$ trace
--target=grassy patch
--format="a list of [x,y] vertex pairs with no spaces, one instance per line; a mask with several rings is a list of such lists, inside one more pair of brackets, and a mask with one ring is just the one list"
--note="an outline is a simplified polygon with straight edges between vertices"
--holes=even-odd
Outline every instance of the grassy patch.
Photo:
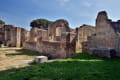
[[32,64],[31,66],[19,69],[12,69],[0,72],[0,80],[119,80],[120,78],[120,59],[108,59],[100,58],[86,54],[77,54],[76,57],[67,59],[56,60],[56,61],[46,63],[42,64]]

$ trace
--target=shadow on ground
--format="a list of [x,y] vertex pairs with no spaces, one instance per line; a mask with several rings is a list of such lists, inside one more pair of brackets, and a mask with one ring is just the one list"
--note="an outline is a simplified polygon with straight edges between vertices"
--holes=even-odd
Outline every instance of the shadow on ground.
[[6,56],[10,56],[21,55],[36,56],[42,55],[39,53],[40,52],[30,50],[22,49],[18,50],[16,50],[16,53],[10,53],[6,54]]
[[34,56],[44,56],[42,55],[47,56],[48,56],[48,59],[53,59],[51,55],[38,52],[39,51],[35,51],[24,49],[19,49],[21,50],[16,50],[16,53],[9,53],[4,55],[8,56],[12,56],[21,55]]

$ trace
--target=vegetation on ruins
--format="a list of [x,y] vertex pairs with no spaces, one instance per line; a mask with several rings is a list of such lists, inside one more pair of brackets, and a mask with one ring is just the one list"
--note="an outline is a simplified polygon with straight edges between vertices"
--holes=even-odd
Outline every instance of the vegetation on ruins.
[[120,75],[120,59],[116,58],[117,59],[109,59],[101,58],[94,56],[86,54],[77,54],[76,57],[67,59],[64,59],[52,61],[47,63],[41,64],[34,63],[27,67],[19,69],[12,69],[0,72],[0,80],[119,80],[120,78],[119,73]]
[[6,23],[2,20],[0,20],[0,25],[2,25]]
[[31,27],[38,27],[38,28],[42,26],[44,28],[48,27],[51,23],[52,25],[52,21],[50,21],[46,19],[37,19],[33,20],[30,24]]

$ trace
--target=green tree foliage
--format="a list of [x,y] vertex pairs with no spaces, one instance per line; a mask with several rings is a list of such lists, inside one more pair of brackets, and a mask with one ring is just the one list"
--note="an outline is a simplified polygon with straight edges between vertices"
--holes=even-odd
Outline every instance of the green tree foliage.
[[6,23],[2,20],[0,20],[0,25],[2,25]]
[[49,26],[48,25],[52,24],[52,21],[50,21],[46,19],[35,19],[37,20],[33,20],[30,24],[31,27],[38,27],[38,28],[42,26],[43,27],[45,28]]

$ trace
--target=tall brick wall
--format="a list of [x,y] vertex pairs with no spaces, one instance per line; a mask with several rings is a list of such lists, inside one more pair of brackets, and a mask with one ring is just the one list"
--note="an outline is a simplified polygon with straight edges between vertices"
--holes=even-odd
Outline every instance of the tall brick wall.
[[95,33],[95,27],[88,25],[84,25],[86,24],[83,25],[76,29],[78,30],[76,30],[77,36],[76,45],[76,49],[77,51],[81,51],[83,48],[83,44],[81,43],[86,42],[88,41],[88,37],[89,37]]
[[1,30],[0,33],[2,31],[4,35],[2,37],[2,41],[5,46],[12,47],[18,47],[23,46],[21,45],[25,42],[26,36],[26,30],[22,28],[17,27],[12,25],[4,25],[0,30]]
[[[96,20],[95,34],[88,38],[90,39],[88,40],[87,44],[88,42],[87,47],[90,51],[92,48],[102,49],[100,50],[105,49],[115,49],[116,52],[118,52],[118,47],[119,39],[118,41],[119,36],[117,35],[113,25],[112,26],[112,21],[108,18],[107,13],[104,11],[100,12],[99,12],[97,17]],[[107,55],[109,56],[108,53]],[[88,52],[90,52],[89,50]]]

